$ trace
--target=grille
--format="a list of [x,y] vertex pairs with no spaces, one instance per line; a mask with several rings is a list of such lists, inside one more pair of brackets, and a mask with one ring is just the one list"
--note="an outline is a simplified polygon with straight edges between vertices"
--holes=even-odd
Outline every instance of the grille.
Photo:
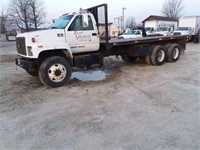
[[179,32],[174,32],[173,35],[181,35],[181,33]]
[[16,42],[17,51],[19,54],[26,55],[27,54],[26,51],[25,38],[23,37],[17,37]]

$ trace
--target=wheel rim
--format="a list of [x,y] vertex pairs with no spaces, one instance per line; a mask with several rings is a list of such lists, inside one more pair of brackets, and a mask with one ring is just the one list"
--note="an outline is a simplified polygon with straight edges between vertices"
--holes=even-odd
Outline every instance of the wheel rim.
[[164,50],[161,50],[159,51],[157,57],[158,55],[157,59],[160,63],[161,62],[163,61],[165,57],[165,53]]
[[48,73],[49,79],[54,82],[59,82],[63,80],[66,76],[67,72],[65,67],[63,66],[65,65],[59,64],[54,64],[49,68]]
[[179,55],[179,49],[177,48],[176,47],[173,51],[172,55],[174,59],[177,59]]

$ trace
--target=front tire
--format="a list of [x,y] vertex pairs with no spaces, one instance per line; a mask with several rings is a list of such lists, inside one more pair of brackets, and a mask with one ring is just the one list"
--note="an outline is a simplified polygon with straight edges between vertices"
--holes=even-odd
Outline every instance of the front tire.
[[39,69],[39,77],[43,84],[50,87],[59,87],[65,85],[70,79],[72,71],[72,68],[70,62],[64,58],[59,56],[52,56],[54,57],[47,58],[41,65]]

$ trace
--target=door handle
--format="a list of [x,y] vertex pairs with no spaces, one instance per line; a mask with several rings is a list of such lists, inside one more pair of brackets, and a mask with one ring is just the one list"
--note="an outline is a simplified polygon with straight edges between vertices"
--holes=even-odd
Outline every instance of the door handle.
[[97,36],[97,33],[92,33],[92,36]]

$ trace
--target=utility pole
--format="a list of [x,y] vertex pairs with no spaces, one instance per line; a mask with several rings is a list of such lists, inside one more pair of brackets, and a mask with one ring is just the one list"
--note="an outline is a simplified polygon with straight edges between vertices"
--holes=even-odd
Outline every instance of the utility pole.
[[116,20],[119,18],[114,18],[114,25],[118,26],[117,25]]
[[124,16],[124,10],[126,10],[126,8],[122,7],[122,29],[124,33],[124,19],[125,21]]
[[116,19],[117,21],[118,32],[119,34],[119,30],[121,34],[122,29],[121,31],[122,27],[122,21],[120,24],[120,20],[121,22],[123,17],[118,17],[114,18],[114,23]]

